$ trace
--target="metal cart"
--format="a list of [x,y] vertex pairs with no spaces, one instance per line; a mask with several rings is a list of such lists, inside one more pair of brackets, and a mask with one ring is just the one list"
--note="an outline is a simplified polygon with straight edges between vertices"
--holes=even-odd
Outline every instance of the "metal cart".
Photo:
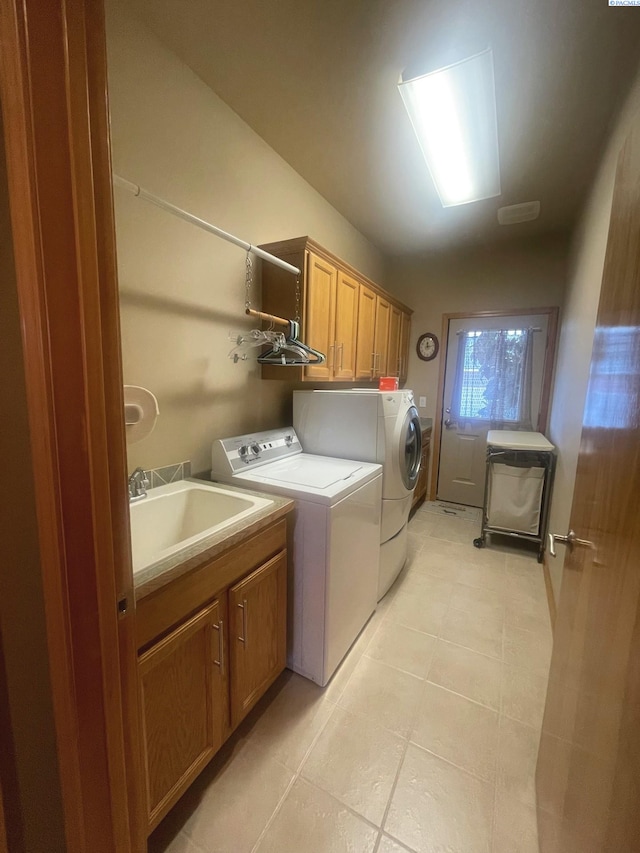
[[494,533],[536,543],[538,547],[538,562],[542,562],[545,546],[550,500],[556,461],[555,448],[541,433],[500,430],[490,430],[487,438],[486,475],[482,517],[481,535],[472,541],[476,548],[485,547],[487,534]]

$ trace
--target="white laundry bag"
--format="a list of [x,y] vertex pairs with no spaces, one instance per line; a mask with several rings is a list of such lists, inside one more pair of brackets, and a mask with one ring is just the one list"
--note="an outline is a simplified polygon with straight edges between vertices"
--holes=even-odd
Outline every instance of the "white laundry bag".
[[491,463],[489,475],[489,485],[487,514],[489,526],[519,533],[539,535],[540,517],[545,468],[535,467],[523,468],[497,463]]

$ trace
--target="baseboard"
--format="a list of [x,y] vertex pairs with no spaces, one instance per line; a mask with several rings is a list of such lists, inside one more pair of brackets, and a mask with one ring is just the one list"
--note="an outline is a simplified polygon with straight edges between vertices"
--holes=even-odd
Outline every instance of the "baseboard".
[[544,551],[543,558],[543,572],[547,597],[552,633],[555,629],[556,613],[556,605],[548,562],[547,550]]

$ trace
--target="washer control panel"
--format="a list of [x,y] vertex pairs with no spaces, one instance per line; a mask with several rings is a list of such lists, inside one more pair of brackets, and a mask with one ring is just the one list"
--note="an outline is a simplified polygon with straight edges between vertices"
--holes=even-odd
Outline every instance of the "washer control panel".
[[257,434],[248,434],[215,441],[212,448],[212,474],[213,478],[228,476],[243,470],[290,456],[301,453],[302,448],[294,429],[290,427]]

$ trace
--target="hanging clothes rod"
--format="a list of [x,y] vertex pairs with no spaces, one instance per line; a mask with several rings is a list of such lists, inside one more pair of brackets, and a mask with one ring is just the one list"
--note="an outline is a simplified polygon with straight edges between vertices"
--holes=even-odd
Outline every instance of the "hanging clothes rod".
[[[467,334],[471,332],[488,332],[509,331],[509,329],[499,328],[493,328],[489,329],[463,329],[459,330],[455,333],[457,336],[463,334]],[[542,327],[514,327],[514,331],[523,331],[525,330],[533,332],[538,332],[542,331]]]
[[300,275],[300,270],[296,267],[245,241],[209,223],[149,192],[140,186],[113,173],[113,181],[114,185],[126,190],[136,196],[142,198],[166,211],[223,239],[293,274]]
[[290,326],[291,324],[290,320],[283,318],[250,308],[245,309],[246,314],[251,316],[275,324],[273,325]]

